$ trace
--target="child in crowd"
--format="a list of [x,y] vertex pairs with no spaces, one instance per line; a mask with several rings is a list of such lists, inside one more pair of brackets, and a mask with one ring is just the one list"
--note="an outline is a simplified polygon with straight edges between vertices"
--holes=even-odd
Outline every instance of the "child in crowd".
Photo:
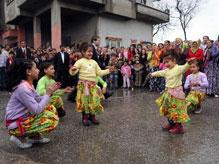
[[60,86],[58,83],[54,83],[48,87],[46,91],[44,96],[39,96],[35,90],[33,86],[33,81],[38,79],[39,70],[37,68],[35,63],[29,60],[23,59],[16,59],[9,69],[8,74],[9,81],[8,82],[8,91],[11,92],[11,96],[6,108],[6,113],[5,117],[6,123],[6,127],[8,128],[10,137],[10,141],[17,145],[20,148],[29,148],[35,143],[48,143],[50,140],[47,138],[42,138],[41,134],[47,133],[55,129],[58,124],[59,120],[55,107],[52,105],[48,105],[50,97]]
[[140,64],[139,58],[136,58],[135,63],[133,65],[134,82],[134,86],[139,88],[140,87],[142,86],[142,79],[144,68],[144,66],[141,62]]
[[109,67],[109,68],[105,70],[101,70],[99,66],[96,61],[92,60],[93,50],[92,45],[89,44],[85,42],[81,44],[80,49],[81,53],[83,54],[83,58],[79,60],[71,67],[69,71],[70,75],[74,75],[78,73],[79,71],[79,81],[77,87],[76,109],[77,111],[82,113],[82,121],[84,126],[90,126],[89,119],[94,125],[98,125],[99,123],[96,119],[96,115],[102,112],[103,112],[103,107],[101,104],[101,100],[102,94],[103,93],[99,92],[99,89],[96,85],[96,77],[99,76],[103,76],[108,74],[114,70],[114,67]]
[[164,62],[167,69],[155,72],[150,74],[150,77],[165,77],[166,81],[166,90],[161,97],[156,100],[157,105],[160,107],[160,114],[167,117],[169,123],[167,125],[163,126],[163,129],[168,131],[173,134],[180,134],[184,133],[183,127],[182,123],[187,123],[190,119],[187,113],[187,108],[185,99],[185,95],[183,91],[182,83],[182,79],[183,75],[189,67],[189,64],[187,63],[184,65],[180,66],[176,64],[176,60],[177,58],[173,51],[164,56]]
[[[53,64],[49,62],[44,62],[46,63],[42,63],[41,68],[41,76],[42,76],[38,82],[36,91],[37,91],[38,94],[42,96],[46,94],[46,89],[47,91],[48,86],[54,83],[56,83],[54,79],[53,79],[55,75],[55,71],[54,66]],[[66,114],[65,109],[64,111],[64,106],[63,102],[62,97],[64,94],[65,93],[69,93],[73,90],[72,89],[71,87],[67,87],[64,89],[60,89],[53,93],[53,94],[51,97],[49,104],[53,105],[57,110],[59,118],[60,117],[64,117]]]
[[111,52],[110,56],[111,56],[110,60],[109,61],[109,66],[114,67],[115,69],[113,73],[112,74],[111,73],[109,77],[110,89],[117,89],[118,87],[119,71],[118,73],[119,68],[119,64],[117,54],[115,52]]
[[188,95],[186,98],[188,109],[189,110],[194,110],[194,113],[197,114],[201,113],[202,109],[201,108],[201,104],[204,99],[205,95],[206,88],[208,87],[208,83],[207,76],[203,73],[199,71],[201,67],[201,63],[199,60],[195,60],[191,62],[190,67],[191,74],[188,77],[187,75],[186,81],[184,85],[184,88],[190,90]]
[[126,88],[126,85],[127,83],[127,87],[130,88],[131,87],[130,84],[131,71],[131,67],[129,66],[127,61],[125,61],[123,66],[121,67],[121,71],[123,78],[123,88]]

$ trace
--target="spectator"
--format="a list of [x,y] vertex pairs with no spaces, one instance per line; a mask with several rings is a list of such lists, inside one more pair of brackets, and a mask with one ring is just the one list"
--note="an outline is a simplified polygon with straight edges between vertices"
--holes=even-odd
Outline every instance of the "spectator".
[[56,81],[61,83],[62,88],[64,88],[68,86],[68,82],[69,72],[68,74],[69,66],[69,54],[65,52],[65,48],[62,44],[60,47],[60,49],[61,51],[57,53],[57,54],[54,58],[54,63],[56,74]]
[[26,43],[26,41],[21,41],[20,43],[20,47],[17,49],[16,54],[16,58],[32,59],[31,58],[31,52],[29,48],[27,48]]

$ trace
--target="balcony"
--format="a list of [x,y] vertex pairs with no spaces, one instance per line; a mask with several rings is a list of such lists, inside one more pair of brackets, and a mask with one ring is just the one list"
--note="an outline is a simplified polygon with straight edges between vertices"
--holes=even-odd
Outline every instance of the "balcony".
[[150,22],[154,24],[156,24],[165,23],[169,21],[169,12],[165,12],[157,9],[150,6],[144,5],[146,4],[138,3],[136,1],[136,15],[137,19],[141,19],[145,21]]
[[106,4],[105,0],[90,0],[88,1],[93,2],[99,4],[104,4],[102,5]]

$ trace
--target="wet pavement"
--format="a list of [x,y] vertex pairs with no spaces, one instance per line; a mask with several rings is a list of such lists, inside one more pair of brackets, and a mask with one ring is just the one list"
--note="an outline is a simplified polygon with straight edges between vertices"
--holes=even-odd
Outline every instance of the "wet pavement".
[[219,99],[213,98],[207,98],[203,105],[203,113],[200,115],[191,115],[191,123],[185,126],[186,133],[183,135],[172,135],[167,132],[162,131],[160,125],[166,120],[159,116],[158,109],[154,101],[159,95],[141,90],[119,90],[115,92],[114,96],[104,102],[105,112],[97,118],[102,123],[98,126],[83,127],[81,121],[81,115],[75,112],[75,104],[65,101],[65,107],[67,112],[67,116],[61,120],[57,129],[52,133],[47,136],[53,141],[46,145],[36,145],[32,148],[27,150],[21,150],[17,148],[9,142],[9,137],[3,123],[4,111],[9,95],[5,92],[0,92],[0,147],[0,164],[10,164],[14,163],[21,164],[49,163],[72,164],[182,164],[219,164]]

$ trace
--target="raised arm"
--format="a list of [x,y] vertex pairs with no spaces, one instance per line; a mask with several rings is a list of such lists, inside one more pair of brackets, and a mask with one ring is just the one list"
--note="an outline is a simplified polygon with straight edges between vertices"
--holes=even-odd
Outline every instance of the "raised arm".
[[177,70],[181,73],[185,73],[189,68],[189,66],[188,61],[186,64],[182,65],[179,66],[179,70]]
[[151,73],[152,78],[153,77],[165,77],[166,71],[167,70],[160,70],[162,71],[158,71]]
[[97,63],[96,64],[96,72],[97,76],[102,76],[106,75],[110,73],[110,70],[108,69],[105,70],[101,70],[101,69]]
[[72,66],[69,70],[69,74],[72,76],[76,75],[78,73],[82,63],[81,64],[81,60],[77,60],[79,61],[75,61],[77,62],[73,65],[75,66]]

